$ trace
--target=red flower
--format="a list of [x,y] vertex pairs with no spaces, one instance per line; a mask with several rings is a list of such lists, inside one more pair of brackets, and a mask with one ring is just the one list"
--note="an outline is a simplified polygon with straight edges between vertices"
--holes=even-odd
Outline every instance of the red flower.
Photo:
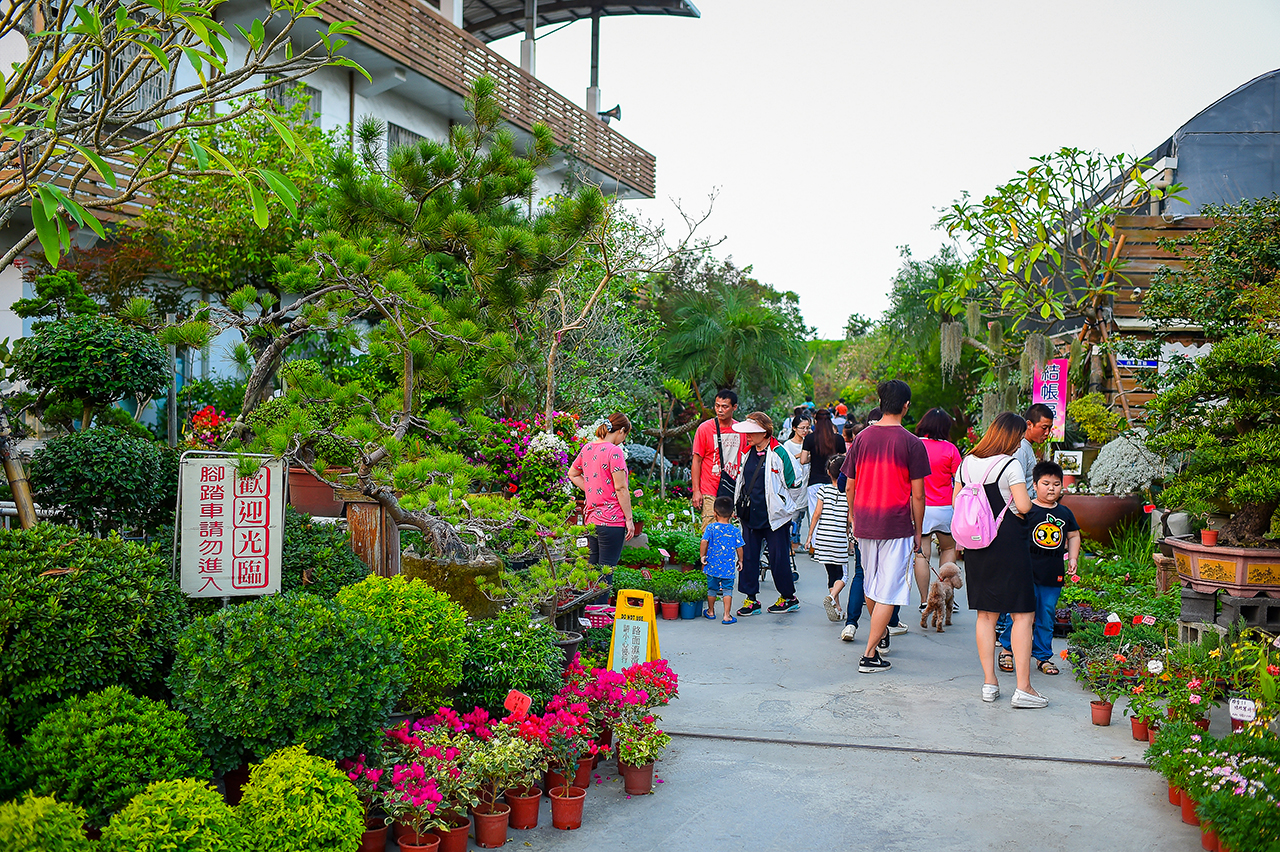
[[1268,665],[1266,669],[1269,675],[1276,676],[1280,676],[1280,666],[1272,665]]

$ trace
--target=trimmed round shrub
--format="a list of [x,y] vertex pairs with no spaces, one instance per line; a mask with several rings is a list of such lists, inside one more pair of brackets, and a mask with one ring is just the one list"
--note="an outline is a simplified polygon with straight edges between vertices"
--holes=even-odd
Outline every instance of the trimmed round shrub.
[[169,682],[176,707],[189,716],[193,731],[218,770],[224,771],[291,745],[305,744],[312,752],[334,760],[373,750],[404,687],[404,667],[401,646],[380,621],[311,595],[292,593],[261,598],[196,620],[177,640],[177,656]]
[[326,598],[333,598],[341,588],[361,581],[370,575],[370,569],[352,550],[348,533],[334,524],[314,523],[311,516],[286,505],[281,558],[281,592],[303,591]]
[[60,802],[51,797],[37,797],[29,794],[20,802],[0,802],[0,849],[27,852],[80,852],[93,848],[84,831],[85,813],[83,809],[67,802]]
[[130,435],[117,428],[101,427],[73,433],[50,440],[34,456],[32,466],[32,484],[36,500],[46,506],[58,508],[60,519],[97,534],[120,529],[140,529],[153,533],[160,525],[172,522],[177,493],[177,456],[150,440]]
[[555,644],[559,633],[549,624],[532,620],[532,613],[525,607],[511,607],[492,619],[470,622],[467,633],[467,648],[460,691],[466,699],[454,704],[472,703],[500,715],[509,690],[516,689],[532,697],[532,712],[538,712],[562,686],[564,652]]
[[173,644],[187,621],[186,599],[171,576],[170,559],[156,548],[123,542],[118,538],[98,539],[64,526],[42,524],[29,531],[0,531],[0,731],[17,736],[31,730],[50,704],[111,685],[120,684],[139,694],[159,694],[169,670]]
[[361,612],[386,624],[392,636],[403,644],[407,688],[401,704],[408,709],[430,712],[439,707],[462,678],[462,661],[465,653],[466,612],[445,594],[420,581],[411,581],[402,576],[388,578],[372,575],[361,582],[338,591],[337,600],[347,610]]
[[109,687],[101,692],[68,701],[47,715],[28,737],[24,749],[26,778],[33,793],[51,794],[85,808],[90,825],[101,826],[151,782],[209,775],[209,765],[187,726],[185,717],[159,702],[135,696],[120,687]]
[[15,348],[12,361],[16,374],[35,390],[53,389],[68,397],[103,406],[125,397],[157,395],[166,387],[173,364],[153,333],[126,324],[110,316],[96,315],[78,315],[37,324],[32,333]]
[[250,778],[237,811],[248,837],[248,848],[254,852],[311,852],[322,849],[334,852],[355,852],[359,847],[364,826],[364,810],[355,787],[333,762],[311,755],[301,745],[277,751],[250,770]]
[[240,820],[221,795],[206,782],[193,779],[154,782],[131,800],[110,822],[103,831],[100,846],[106,852],[242,852],[245,840]]

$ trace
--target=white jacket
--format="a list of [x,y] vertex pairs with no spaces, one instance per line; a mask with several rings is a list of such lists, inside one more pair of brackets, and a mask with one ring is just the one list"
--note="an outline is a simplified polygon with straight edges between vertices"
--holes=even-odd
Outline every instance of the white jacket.
[[[770,527],[775,530],[792,521],[807,504],[793,497],[788,482],[797,480],[791,457],[786,450],[775,442],[766,455],[767,466],[764,473],[766,502]],[[742,490],[748,485],[743,466],[746,454],[755,450],[748,446],[740,459],[739,472],[735,486],[734,503],[736,507],[741,496]]]

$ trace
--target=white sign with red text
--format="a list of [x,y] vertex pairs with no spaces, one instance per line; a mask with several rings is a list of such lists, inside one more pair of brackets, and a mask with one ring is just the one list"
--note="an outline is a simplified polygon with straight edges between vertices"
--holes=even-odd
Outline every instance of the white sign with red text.
[[284,511],[284,468],[282,460],[265,461],[251,477],[239,477],[237,460],[221,458],[183,458],[180,475],[181,503],[180,575],[182,591],[192,597],[253,596],[279,593]]

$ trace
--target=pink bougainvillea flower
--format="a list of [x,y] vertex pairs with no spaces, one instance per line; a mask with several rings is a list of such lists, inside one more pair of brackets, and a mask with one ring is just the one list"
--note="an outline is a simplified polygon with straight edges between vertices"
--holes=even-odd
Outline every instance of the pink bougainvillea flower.
[[1201,703],[1201,696],[1193,693],[1189,695],[1189,702],[1194,705],[1197,705]]

